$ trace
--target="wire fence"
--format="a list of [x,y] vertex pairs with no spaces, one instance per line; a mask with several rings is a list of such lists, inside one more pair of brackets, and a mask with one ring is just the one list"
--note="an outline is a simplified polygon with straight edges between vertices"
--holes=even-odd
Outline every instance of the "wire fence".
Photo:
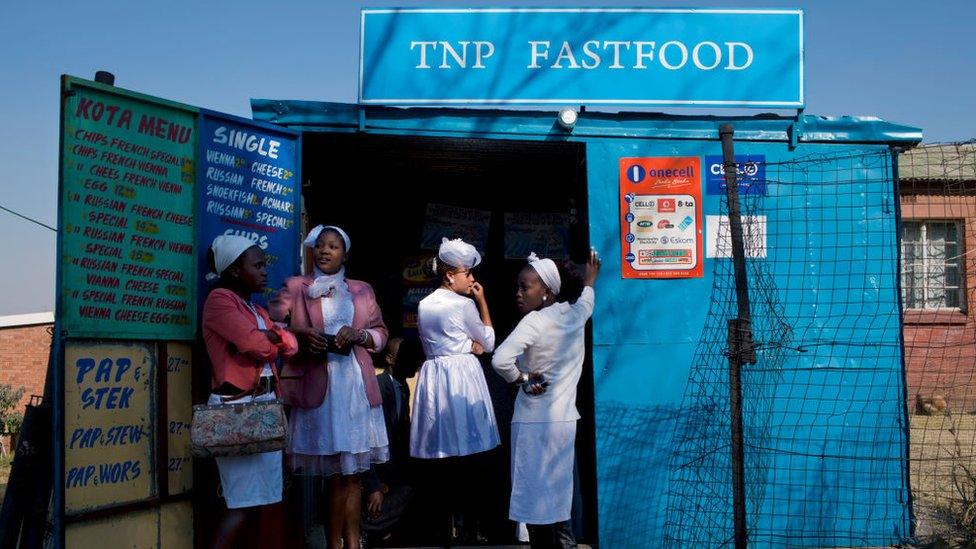
[[968,304],[976,301],[976,142],[927,145],[901,154],[899,164],[901,201],[902,297],[905,308],[903,329],[910,432],[910,458],[908,464],[919,541],[976,538],[976,360],[976,318]]
[[[821,547],[883,546],[974,538],[976,529],[976,320],[967,306],[976,296],[976,144],[959,143],[923,146],[897,155],[885,148],[798,157],[789,161],[764,163],[762,180],[740,177],[741,206],[757,363],[743,367],[746,510],[750,545]],[[665,545],[675,547],[719,547],[733,544],[729,401],[728,320],[737,316],[732,260],[716,260],[712,296],[679,413],[669,410],[604,410],[605,422],[643,442],[629,447],[649,447],[648,440],[669,439],[666,492],[665,516],[636,521],[630,512],[627,524],[607,528],[623,543],[634,540],[644,528],[662,528]],[[717,250],[730,249],[727,230],[720,229]],[[601,487],[601,498],[613,498],[613,487]],[[658,432],[662,424],[674,430],[667,435]],[[633,461],[621,460],[621,472]]]

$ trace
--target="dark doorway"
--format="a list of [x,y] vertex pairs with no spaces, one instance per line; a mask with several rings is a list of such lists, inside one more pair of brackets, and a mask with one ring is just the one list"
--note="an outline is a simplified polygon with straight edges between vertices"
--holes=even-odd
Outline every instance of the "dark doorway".
[[[525,265],[525,257],[506,258],[506,237],[511,253],[512,235],[506,235],[505,214],[559,214],[553,217],[566,221],[560,228],[568,235],[567,250],[570,260],[582,264],[589,250],[586,187],[585,146],[578,143],[306,132],[303,138],[303,200],[309,227],[319,223],[342,225],[353,241],[347,272],[349,277],[364,280],[373,285],[391,335],[415,335],[415,303],[424,293],[404,280],[420,259],[432,256],[436,250],[422,247],[431,204],[490,213],[482,250],[485,259],[474,274],[485,287],[498,342],[504,339],[519,320],[514,304],[516,273]],[[508,521],[510,424],[515,394],[491,369],[489,360],[482,360],[504,444],[493,459],[486,461],[483,470],[470,472],[491,479],[489,493],[470,496],[484,498],[492,519],[482,527],[486,539],[494,544],[514,541],[515,525]],[[579,389],[578,407],[583,418],[577,428],[578,501],[573,510],[581,541],[596,542],[596,500],[592,362],[587,358]],[[411,543],[424,544],[423,533],[406,533]]]

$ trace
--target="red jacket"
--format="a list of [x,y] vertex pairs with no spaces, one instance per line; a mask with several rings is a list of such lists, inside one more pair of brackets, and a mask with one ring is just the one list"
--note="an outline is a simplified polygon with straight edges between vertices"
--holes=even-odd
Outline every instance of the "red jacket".
[[[327,392],[328,374],[324,358],[301,352],[285,362],[279,386],[285,403],[299,408],[316,408],[321,405]],[[290,326],[299,328],[312,327],[321,332],[325,330],[321,306],[321,298],[311,299],[306,290],[315,280],[310,276],[288,277],[283,287],[269,302],[270,317],[278,321],[283,321],[288,317]],[[375,349],[383,349],[389,335],[373,291],[368,283],[356,280],[345,279],[353,299],[354,313],[351,328],[356,329],[368,329],[373,336]],[[382,401],[371,357],[366,348],[357,345],[352,349],[360,366],[370,406],[380,406]]]
[[268,329],[276,331],[283,341],[278,345],[272,344],[259,328],[254,314],[243,299],[229,289],[216,288],[208,296],[204,305],[202,326],[203,336],[212,369],[212,388],[216,388],[227,382],[243,390],[254,387],[256,368],[261,368],[266,362],[272,362],[279,356],[288,357],[294,355],[298,349],[297,341],[292,333],[275,326],[264,309],[254,306],[257,313],[262,316]]

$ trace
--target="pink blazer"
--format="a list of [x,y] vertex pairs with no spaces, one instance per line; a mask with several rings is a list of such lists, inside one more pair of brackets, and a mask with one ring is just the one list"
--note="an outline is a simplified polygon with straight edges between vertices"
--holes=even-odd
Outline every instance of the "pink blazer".
[[265,310],[255,305],[256,312],[262,316],[268,329],[276,331],[282,339],[282,344],[273,345],[259,328],[254,314],[243,300],[229,289],[216,288],[208,296],[204,304],[202,327],[203,337],[212,368],[212,388],[217,388],[226,381],[243,390],[251,389],[255,385],[256,369],[268,362],[273,362],[279,356],[286,357],[294,355],[299,349],[294,335],[275,326]]
[[[321,405],[327,392],[328,374],[323,357],[310,355],[303,348],[298,354],[286,361],[282,370],[280,382],[281,394],[286,404],[302,408],[315,408]],[[299,328],[311,327],[321,332],[325,326],[321,306],[321,298],[311,299],[306,291],[315,279],[310,276],[288,277],[283,287],[269,302],[269,312],[272,319],[281,322],[290,317],[289,326]],[[383,349],[389,334],[370,284],[361,281],[346,279],[349,290],[352,295],[354,308],[352,329],[368,329],[373,337],[375,349]],[[383,404],[371,357],[366,348],[357,345],[352,349],[361,368],[368,400],[372,407]]]

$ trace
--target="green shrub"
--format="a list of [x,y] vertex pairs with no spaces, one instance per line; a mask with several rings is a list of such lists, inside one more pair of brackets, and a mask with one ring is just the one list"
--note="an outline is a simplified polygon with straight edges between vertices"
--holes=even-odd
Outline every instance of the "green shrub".
[[0,384],[0,433],[5,434],[14,434],[19,432],[23,420],[23,416],[21,412],[17,410],[18,405],[25,392],[25,388],[21,387],[15,390],[8,384]]

